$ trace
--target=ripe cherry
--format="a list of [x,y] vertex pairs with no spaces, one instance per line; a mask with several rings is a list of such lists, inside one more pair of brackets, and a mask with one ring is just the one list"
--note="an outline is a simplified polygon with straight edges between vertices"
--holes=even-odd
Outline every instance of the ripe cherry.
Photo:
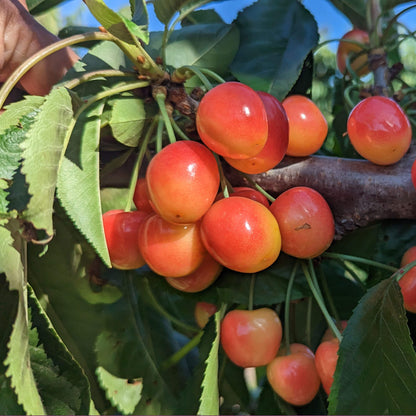
[[195,320],[197,324],[201,329],[205,327],[208,322],[210,317],[216,313],[218,309],[216,305],[212,303],[200,301],[196,303],[194,311]]
[[254,310],[233,310],[227,313],[221,323],[221,330],[220,334],[221,344],[226,354],[234,364],[244,368],[267,365],[276,355],[280,346],[282,335],[282,327],[280,319],[276,312],[269,308],[262,308]]
[[[336,339],[336,337],[331,328],[328,327],[321,339],[321,342],[328,341],[334,339]],[[341,333],[344,331],[347,325],[348,321],[346,320],[342,320],[338,322],[337,321],[336,325],[340,332]]]
[[178,141],[165,147],[151,159],[147,169],[146,176],[148,190],[152,205],[155,211],[166,220],[175,223],[192,223],[198,221],[205,213],[211,205],[217,194],[220,182],[218,166],[215,157],[207,147],[200,143],[193,141]]
[[344,34],[339,43],[336,54],[337,64],[339,71],[344,75],[347,71],[346,63],[349,55],[351,60],[350,63],[351,67],[358,76],[363,76],[369,73],[370,71],[368,64],[368,53],[359,53],[363,51],[362,46],[348,41],[354,41],[365,45],[369,45],[369,36],[367,32],[359,29],[354,29]]
[[103,224],[106,242],[112,266],[118,269],[127,270],[142,267],[145,263],[137,244],[137,240],[140,226],[147,217],[147,213],[140,211],[133,211],[127,212],[117,209],[108,211],[102,215]]
[[218,277],[223,269],[223,266],[214,259],[207,252],[204,259],[197,269],[188,275],[181,277],[166,277],[167,283],[178,290],[189,293],[194,293],[199,292],[209,287]]
[[[404,304],[405,309],[410,312],[416,313],[416,267],[414,267],[402,276],[398,282],[402,293]],[[416,246],[413,246],[406,250],[402,257],[401,262],[401,268],[408,264],[416,260]]]
[[312,100],[305,96],[299,95],[292,95],[283,100],[282,104],[286,112],[289,125],[289,139],[287,151],[287,155],[297,157],[301,157],[308,156],[318,151],[322,146],[326,138],[328,130],[328,125],[324,116],[316,104]]
[[215,202],[202,219],[201,230],[202,241],[210,254],[220,263],[227,268],[243,273],[255,273],[268,267],[276,260],[280,252],[281,240],[278,223],[269,209],[260,203],[244,197],[237,196],[222,199]]
[[217,154],[227,157],[238,159],[245,159],[256,155],[262,150],[266,143],[268,131],[267,115],[262,101],[258,94],[250,87],[238,82],[232,81],[218,85],[207,92],[201,100],[197,110],[196,119],[196,126],[200,137],[204,144]]
[[330,394],[330,390],[332,385],[338,359],[339,341],[335,337],[330,340],[324,341],[320,343],[315,353],[315,363],[318,374],[322,383],[323,388],[328,395]]
[[364,158],[378,165],[388,165],[393,164],[400,160],[408,150],[410,146],[412,135],[412,131],[410,123],[406,115],[401,108],[396,102],[389,98],[381,96],[372,96],[364,99],[357,104],[350,113],[347,123],[347,131],[351,142],[356,151]]
[[320,379],[315,366],[314,355],[312,351],[309,353],[302,351],[291,350],[289,355],[279,355],[270,362],[267,367],[267,378],[272,388],[282,399],[291,404],[297,406],[303,406],[311,402],[318,392],[320,385]]
[[313,258],[323,253],[332,243],[335,233],[335,228],[333,215],[328,204],[321,194],[311,188],[302,186],[291,188],[279,195],[271,205],[270,210],[276,218],[279,225],[282,238],[282,251],[292,256],[299,258]]
[[149,215],[145,220],[142,225],[137,239],[139,248],[146,263],[155,273],[165,277],[179,277],[188,275],[197,269],[205,258],[206,250],[201,240],[200,233],[200,223],[186,224],[176,224],[168,222],[155,213]]
[[262,150],[256,155],[250,158],[244,159],[237,159],[225,158],[226,161],[237,170],[250,174],[257,174],[265,172],[273,168],[280,163],[286,153],[288,147],[289,133],[289,127],[286,113],[282,105],[275,97],[268,93],[259,91],[258,94],[263,102],[267,114],[268,126],[268,134],[266,143]]
[[137,209],[143,212],[151,213],[154,211],[150,203],[150,197],[148,191],[147,185],[146,178],[139,178],[137,180],[133,197],[133,201]]

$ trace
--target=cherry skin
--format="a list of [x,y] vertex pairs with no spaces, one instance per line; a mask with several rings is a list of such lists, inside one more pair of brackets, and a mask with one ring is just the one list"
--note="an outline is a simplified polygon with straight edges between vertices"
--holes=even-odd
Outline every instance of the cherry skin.
[[200,301],[196,303],[194,312],[195,320],[199,328],[204,328],[208,322],[210,317],[216,313],[218,309],[216,305],[212,303]]
[[[336,54],[337,66],[340,72],[344,75],[347,71],[346,64],[348,56],[350,55],[350,65],[357,75],[361,77],[369,73],[370,71],[368,64],[368,54],[365,53],[358,55],[363,49],[360,45],[354,44],[350,42],[344,42],[344,40],[351,41],[355,41],[365,45],[369,45],[369,36],[367,32],[359,29],[354,29],[344,34],[339,43]],[[357,55],[355,58],[354,55]]]
[[207,252],[204,259],[197,269],[188,275],[181,277],[166,277],[166,281],[169,285],[182,292],[193,293],[199,292],[209,287],[219,277],[224,267],[214,259]]
[[321,342],[315,352],[315,365],[323,387],[328,396],[332,385],[338,359],[339,341],[335,338],[327,341]]
[[411,178],[413,185],[416,191],[416,160],[415,160],[412,165],[411,172]]
[[294,257],[301,258],[313,258],[323,253],[332,243],[335,233],[335,228],[333,215],[329,206],[321,194],[312,188],[299,186],[291,188],[279,195],[271,205],[270,210],[276,218],[279,225],[282,238],[282,251]]
[[[405,309],[410,312],[416,313],[416,267],[412,267],[398,282],[402,293],[404,304]],[[416,259],[416,246],[413,246],[406,250],[402,257],[401,262],[401,267],[403,267]]]
[[178,141],[165,147],[151,159],[146,172],[146,178],[151,204],[156,212],[167,221],[186,224],[198,221],[205,213],[211,205],[217,194],[220,182],[218,166],[215,157],[207,147],[200,143],[193,141]]
[[328,125],[324,116],[316,104],[312,100],[305,96],[299,95],[292,95],[283,100],[282,104],[285,110],[288,119],[289,127],[289,140],[286,154],[290,156],[299,157],[308,156],[318,151],[322,146],[326,138],[328,131]]
[[154,211],[150,202],[150,198],[147,186],[146,178],[138,178],[135,188],[133,197],[133,201],[137,209],[143,212],[152,213]]
[[303,406],[311,402],[318,392],[320,385],[320,379],[315,366],[314,356],[313,352],[311,353],[291,351],[290,355],[279,355],[270,362],[267,367],[267,378],[274,391],[283,399],[290,404],[297,406]]
[[364,158],[378,165],[390,165],[399,161],[409,149],[412,136],[412,131],[410,123],[406,115],[401,108],[396,102],[389,98],[381,96],[372,96],[364,99],[355,106],[348,117],[347,126],[347,130],[351,143],[357,152]]
[[140,228],[140,232],[136,241],[146,263],[155,273],[165,277],[179,277],[188,275],[197,269],[204,259],[206,252],[205,248],[202,243],[200,235],[200,222],[186,225],[170,223],[162,218],[158,214],[154,213],[149,215],[145,220]]
[[113,267],[124,270],[136,269],[143,266],[145,262],[137,245],[137,238],[141,224],[147,218],[147,213],[140,211],[133,211],[127,212],[117,209],[108,211],[102,215],[105,237],[110,258]]
[[232,81],[215,86],[204,95],[199,104],[196,115],[196,125],[198,133],[203,143],[216,153],[223,156],[238,159],[245,159],[256,155],[262,150],[266,143],[268,131],[267,115],[262,101],[257,93],[247,85],[238,82]]
[[282,327],[280,319],[274,310],[265,307],[254,310],[233,310],[227,313],[221,323],[220,336],[222,346],[226,354],[233,363],[243,368],[263,366],[268,364],[276,355],[279,349],[282,337]]
[[280,253],[281,245],[281,238],[278,224],[270,210],[260,203],[244,197],[237,196],[222,199],[215,202],[202,219],[201,228],[201,234],[202,240],[209,253],[222,265],[232,270],[243,273],[255,273],[268,267],[275,261]]
[[[269,200],[259,191],[253,188],[247,187],[234,187],[232,191],[229,194],[230,197],[240,196],[241,197],[245,197],[261,203],[266,207],[270,206]],[[217,195],[216,200],[223,199],[224,197],[223,192],[221,192]]]
[[228,163],[236,169],[242,172],[250,174],[256,174],[263,173],[273,168],[280,163],[287,151],[289,138],[289,127],[286,113],[282,105],[275,97],[268,93],[259,91],[257,93],[260,97],[266,109],[268,124],[268,134],[266,143],[262,150],[256,155],[250,158],[244,159],[238,159],[224,158]]

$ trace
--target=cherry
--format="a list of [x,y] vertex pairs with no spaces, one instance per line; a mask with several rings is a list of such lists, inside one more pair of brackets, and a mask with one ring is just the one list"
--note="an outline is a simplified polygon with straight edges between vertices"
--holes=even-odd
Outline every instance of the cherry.
[[212,303],[200,301],[196,303],[194,311],[195,320],[197,324],[201,329],[205,327],[208,322],[210,317],[216,313],[218,309],[216,305]]
[[140,232],[136,241],[146,263],[155,273],[165,277],[179,277],[188,275],[197,269],[205,258],[206,250],[201,240],[200,233],[200,222],[191,224],[176,224],[168,222],[155,213],[149,215],[145,220],[140,228]]
[[173,287],[183,292],[192,293],[199,292],[209,287],[218,277],[223,269],[223,266],[215,260],[207,253],[202,262],[195,270],[188,275],[181,277],[166,277],[166,282]]
[[359,29],[354,29],[344,34],[339,43],[336,54],[337,66],[340,72],[344,75],[347,71],[346,64],[349,55],[351,60],[350,63],[351,67],[358,76],[363,76],[369,73],[370,71],[368,64],[368,54],[366,53],[359,54],[363,49],[360,45],[349,42],[345,42],[344,40],[351,41],[355,41],[359,43],[369,45],[369,36],[367,32]]
[[292,347],[289,355],[279,355],[270,362],[267,367],[267,378],[274,391],[283,399],[290,404],[297,406],[303,406],[311,402],[318,392],[320,385],[320,379],[315,366],[314,355],[312,351],[308,352],[304,350],[300,351],[292,351]]
[[273,168],[280,163],[286,153],[288,147],[289,133],[289,127],[286,113],[282,105],[275,97],[268,93],[259,91],[258,94],[263,102],[267,114],[268,126],[268,132],[266,144],[258,154],[250,158],[244,159],[237,159],[225,158],[226,161],[237,170],[250,174],[257,174],[265,172]]
[[113,267],[124,270],[135,269],[143,266],[145,262],[137,245],[137,238],[139,231],[141,225],[147,216],[147,213],[140,211],[132,211],[128,212],[118,209],[108,211],[102,215],[103,224],[106,242],[111,262]]
[[[232,191],[229,195],[231,197],[239,196],[248,198],[261,203],[265,206],[268,207],[270,206],[269,200],[259,191],[253,188],[247,187],[234,187]],[[217,195],[216,200],[218,200],[224,198],[223,192],[221,192]]]
[[329,395],[332,384],[335,371],[338,359],[339,342],[335,337],[333,339],[321,342],[315,352],[315,361],[316,369],[320,378],[323,387],[326,393]]
[[406,115],[401,108],[396,102],[389,98],[381,96],[372,96],[364,99],[355,106],[348,117],[347,126],[347,130],[351,143],[357,152],[364,158],[378,165],[389,165],[398,162],[408,150],[410,146],[412,135],[411,125]]
[[282,335],[282,327],[280,319],[274,310],[265,307],[254,310],[232,310],[226,314],[221,323],[221,330],[220,334],[221,344],[226,354],[234,364],[244,368],[267,365],[276,355],[280,346]]
[[[398,282],[402,293],[404,304],[405,309],[410,312],[416,313],[416,267],[414,267],[402,276]],[[416,259],[416,246],[412,246],[404,252],[401,261],[401,267],[403,267]]]
[[149,213],[153,212],[152,204],[151,206],[150,202],[150,198],[147,186],[146,178],[138,178],[135,188],[133,197],[133,201],[137,209],[138,210]]
[[[321,342],[328,341],[334,339],[336,339],[336,337],[333,332],[331,328],[327,328],[327,329],[321,339]],[[341,333],[344,331],[347,325],[348,321],[346,320],[340,320],[336,325],[338,329],[339,329]]]
[[211,205],[217,194],[220,182],[218,166],[215,157],[207,147],[200,143],[193,141],[178,141],[165,147],[151,159],[146,172],[146,179],[151,203],[155,211],[166,220],[175,223],[192,223],[198,221],[205,213]]
[[198,133],[203,143],[216,153],[223,156],[238,159],[245,159],[256,155],[262,150],[266,143],[268,131],[267,115],[262,101],[258,94],[250,87],[238,82],[232,81],[215,86],[204,95],[199,104],[196,115],[196,125]]
[[334,219],[330,207],[320,193],[311,188],[299,186],[291,188],[279,195],[271,205],[270,210],[277,220],[280,230],[282,238],[282,251],[292,256],[299,258],[313,258],[323,253],[331,244],[334,238],[335,230]]
[[283,100],[282,104],[285,110],[288,119],[289,127],[289,139],[287,151],[287,155],[297,157],[301,157],[308,156],[318,151],[322,146],[326,138],[328,130],[328,125],[324,116],[316,104],[312,100],[305,96],[299,95],[292,95]]
[[254,273],[269,267],[277,258],[280,252],[281,240],[278,223],[269,209],[260,203],[244,197],[237,196],[221,199],[215,202],[202,219],[201,230],[202,241],[210,254],[220,263],[227,268],[243,273]]

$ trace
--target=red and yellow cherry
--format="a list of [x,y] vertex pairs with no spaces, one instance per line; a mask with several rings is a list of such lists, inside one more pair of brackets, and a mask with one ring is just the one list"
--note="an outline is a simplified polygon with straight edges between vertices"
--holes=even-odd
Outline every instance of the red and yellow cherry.
[[232,81],[215,86],[204,95],[199,104],[196,115],[196,125],[199,136],[204,144],[217,154],[227,157],[238,159],[245,159],[256,155],[262,150],[266,143],[268,131],[267,115],[262,101],[258,94],[251,87],[238,82]]
[[333,339],[321,342],[315,352],[315,365],[323,387],[326,393],[329,395],[332,384],[335,371],[338,359],[339,342],[337,338],[333,338]]
[[[358,29],[354,29],[344,34],[339,43],[336,54],[337,66],[340,72],[344,75],[347,71],[347,67],[346,63],[349,56],[351,69],[360,77],[369,73],[370,71],[368,64],[368,53],[359,53],[364,50],[361,45],[369,45],[369,36],[366,31]],[[358,42],[353,44],[351,41]]]
[[217,194],[220,182],[218,166],[215,157],[207,147],[200,143],[193,141],[178,141],[165,147],[151,159],[146,172],[146,180],[151,203],[155,211],[167,221],[184,224],[198,221],[205,213],[213,202]]
[[396,102],[389,98],[382,96],[372,96],[364,99],[355,106],[348,117],[347,126],[347,130],[351,143],[357,152],[364,158],[378,165],[390,165],[399,161],[409,149],[412,136],[412,131],[410,123],[406,115],[400,106]]
[[140,232],[136,241],[146,263],[155,273],[165,277],[179,277],[188,275],[197,269],[205,258],[206,250],[201,240],[200,231],[200,222],[189,224],[176,224],[166,221],[157,214],[149,214],[140,228]]
[[122,210],[117,209],[108,211],[102,215],[103,224],[106,242],[112,266],[118,269],[127,270],[142,267],[145,263],[137,244],[137,240],[140,226],[144,221],[148,214],[141,211],[134,211],[126,212]]
[[[403,295],[404,306],[407,311],[414,313],[416,313],[416,266],[415,266],[402,276],[398,282],[401,289],[402,297]],[[412,246],[404,252],[401,261],[401,268],[412,262],[416,260],[416,246]]]
[[216,313],[218,309],[216,305],[212,303],[200,301],[201,302],[197,302],[195,306],[194,313],[195,320],[197,324],[201,329],[205,327],[208,322],[210,317]]
[[150,197],[148,191],[147,185],[146,178],[138,178],[135,188],[133,197],[133,201],[137,209],[137,210],[149,213],[151,213],[154,211],[150,203]]
[[289,127],[289,137],[288,146],[286,154],[290,156],[299,157],[308,156],[318,151],[322,146],[326,138],[328,130],[328,125],[324,116],[316,104],[312,100],[305,96],[299,95],[292,95],[284,99],[282,103],[288,119]]
[[291,188],[279,195],[271,205],[270,210],[277,220],[280,230],[282,238],[282,251],[294,257],[301,258],[313,258],[323,253],[332,243],[335,233],[335,228],[333,215],[328,204],[321,194],[312,188],[299,186]]
[[280,253],[281,245],[281,238],[278,224],[274,216],[263,204],[244,197],[237,196],[221,199],[215,202],[202,219],[201,226],[201,234],[202,240],[209,253],[222,265],[232,270],[243,273],[255,273],[268,267],[274,263]]
[[314,356],[313,352],[307,353],[304,351],[296,352],[291,350],[289,355],[279,355],[270,362],[267,367],[267,378],[274,391],[284,400],[290,404],[297,406],[303,406],[311,402],[319,391],[320,383],[320,379],[315,366]]
[[415,160],[412,165],[411,170],[411,178],[413,185],[416,191],[416,160]]
[[273,168],[280,163],[286,153],[288,147],[289,133],[289,127],[286,113],[281,103],[275,97],[268,93],[259,91],[257,92],[264,104],[267,115],[268,125],[268,132],[266,144],[258,154],[250,158],[244,159],[240,159],[224,158],[230,165],[239,171],[250,174],[257,174],[265,172]]
[[207,252],[204,259],[197,269],[188,275],[181,277],[166,277],[166,282],[176,289],[183,292],[192,293],[199,292],[209,287],[219,276],[224,267],[210,256]]
[[227,313],[221,322],[220,335],[221,344],[226,354],[233,363],[243,368],[263,366],[268,364],[276,355],[279,349],[282,337],[282,327],[280,319],[274,310],[265,307],[254,310],[233,310]]
[[[234,187],[232,190],[229,194],[230,197],[233,197],[238,196],[248,198],[261,203],[266,207],[270,206],[269,200],[261,192],[256,189],[248,187]],[[223,192],[221,192],[217,195],[216,200],[219,200],[224,198]]]
[[[306,355],[313,359],[314,359],[314,354],[312,350],[307,346],[305,344],[297,343],[294,343],[290,344],[290,353],[292,354],[297,353],[301,353]],[[288,355],[287,350],[285,344],[284,346],[283,344],[278,353],[278,356],[283,356]]]

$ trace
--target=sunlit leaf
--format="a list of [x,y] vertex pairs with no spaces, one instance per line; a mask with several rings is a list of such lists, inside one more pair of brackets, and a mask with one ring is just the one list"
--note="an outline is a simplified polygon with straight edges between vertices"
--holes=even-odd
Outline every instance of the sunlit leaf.
[[374,286],[362,299],[349,320],[348,325],[344,332],[339,351],[339,357],[329,400],[329,414],[413,414],[416,401],[416,356],[410,336],[400,288],[394,278],[389,278]]

